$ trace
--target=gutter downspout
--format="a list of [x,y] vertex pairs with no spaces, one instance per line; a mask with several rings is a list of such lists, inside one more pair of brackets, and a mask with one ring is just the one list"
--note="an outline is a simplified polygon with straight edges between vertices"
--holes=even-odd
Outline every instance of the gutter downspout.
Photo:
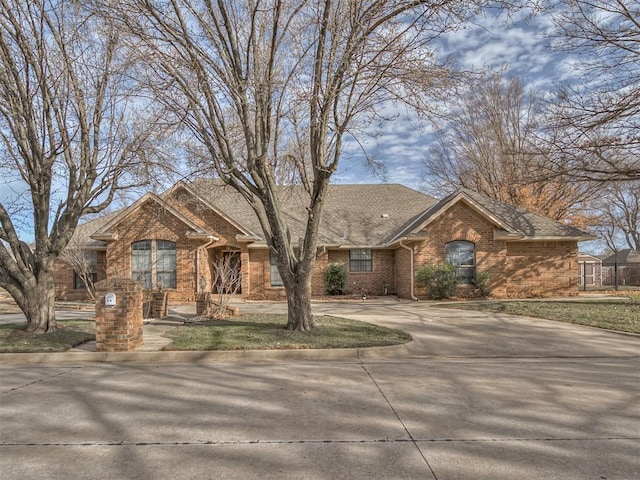
[[403,248],[407,249],[410,253],[410,298],[414,301],[419,301],[419,299],[415,296],[414,291],[414,280],[415,282],[414,275],[414,252],[412,248],[404,244],[404,239],[399,241],[399,245]]
[[196,285],[196,294],[200,292],[200,283],[199,272],[200,254],[201,250],[206,249],[214,243],[220,239],[212,235],[208,235],[209,241],[205,245],[201,246],[196,249],[196,263],[195,267]]

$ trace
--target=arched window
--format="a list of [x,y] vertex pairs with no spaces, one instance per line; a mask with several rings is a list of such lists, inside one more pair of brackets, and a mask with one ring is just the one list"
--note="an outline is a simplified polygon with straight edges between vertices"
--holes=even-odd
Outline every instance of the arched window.
[[474,243],[466,241],[454,241],[446,243],[445,247],[445,262],[456,267],[456,274],[461,284],[471,284],[475,278],[475,247]]
[[176,263],[176,246],[174,242],[163,240],[143,240],[131,243],[131,272],[133,280],[138,280],[142,282],[144,288],[149,289],[154,287],[159,288],[176,288],[177,284]]

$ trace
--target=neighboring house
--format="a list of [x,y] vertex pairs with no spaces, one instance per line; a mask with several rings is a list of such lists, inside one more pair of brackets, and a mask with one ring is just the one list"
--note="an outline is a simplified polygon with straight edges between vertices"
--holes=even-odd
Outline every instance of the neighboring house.
[[578,256],[579,274],[579,288],[582,289],[597,288],[602,286],[602,260],[595,256],[580,252]]
[[640,286],[640,252],[633,249],[626,249],[617,252],[607,257],[602,260],[603,278],[603,285],[610,286],[615,285],[615,276],[617,270],[618,286]]
[[[320,227],[318,256],[312,286],[314,296],[325,295],[324,273],[328,263],[343,262],[348,270],[347,290],[349,294],[366,293],[370,295],[395,294],[404,298],[424,297],[426,292],[415,284],[415,273],[420,266],[454,264],[463,285],[461,294],[473,292],[472,281],[480,272],[489,272],[491,294],[501,297],[574,295],[578,290],[578,242],[595,238],[588,233],[497,201],[469,190],[459,190],[440,201],[401,185],[380,184],[376,185],[333,185],[329,187]],[[191,183],[179,183],[160,196],[148,193],[130,206],[114,214],[82,225],[75,234],[74,242],[96,252],[97,280],[103,276],[139,279],[148,288],[161,288],[169,293],[169,302],[192,302],[198,293],[213,289],[212,261],[225,256],[241,273],[241,296],[250,299],[283,299],[285,291],[256,216],[239,193],[215,180],[200,179]],[[306,212],[299,187],[282,187],[288,191],[282,196],[294,244],[305,229]],[[58,293],[71,294],[72,273],[60,269]]]

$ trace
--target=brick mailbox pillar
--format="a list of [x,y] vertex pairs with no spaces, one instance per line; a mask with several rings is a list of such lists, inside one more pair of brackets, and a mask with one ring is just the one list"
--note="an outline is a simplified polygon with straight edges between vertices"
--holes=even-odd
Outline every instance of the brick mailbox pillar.
[[96,352],[118,352],[131,351],[143,344],[143,312],[142,289],[141,283],[130,279],[106,279],[95,284],[96,294]]

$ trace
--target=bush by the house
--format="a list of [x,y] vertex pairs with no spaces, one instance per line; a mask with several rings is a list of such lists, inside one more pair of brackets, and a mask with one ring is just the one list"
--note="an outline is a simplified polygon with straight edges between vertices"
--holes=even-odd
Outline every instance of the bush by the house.
[[456,275],[456,268],[452,265],[447,265],[437,266],[424,266],[419,268],[416,275],[416,282],[420,285],[428,288],[431,296],[435,299],[444,299],[452,297],[459,282]]
[[332,263],[327,266],[325,273],[326,292],[330,295],[342,295],[346,293],[347,271],[344,263]]
[[473,281],[474,286],[476,287],[481,297],[485,297],[489,295],[490,292],[489,287],[489,282],[490,276],[489,272],[480,272]]

